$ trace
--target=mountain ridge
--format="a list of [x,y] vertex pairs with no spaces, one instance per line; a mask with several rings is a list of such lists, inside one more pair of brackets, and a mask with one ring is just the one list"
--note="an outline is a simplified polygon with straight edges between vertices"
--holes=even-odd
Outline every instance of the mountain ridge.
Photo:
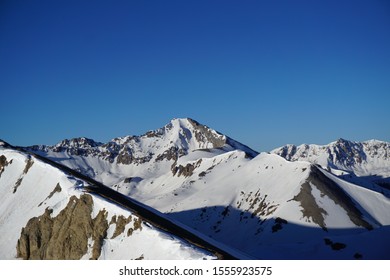
[[311,157],[315,157],[316,163],[320,164],[325,162],[320,162],[318,155],[319,152],[327,153],[329,157],[325,159],[328,160],[328,164],[332,164],[336,167],[340,167],[342,166],[347,168],[356,163],[360,164],[363,161],[367,161],[367,156],[374,157],[382,157],[386,160],[390,160],[390,143],[383,141],[373,139],[360,142],[347,140],[339,137],[339,139],[328,144],[323,145],[311,144],[304,144],[298,145],[288,144],[270,151],[279,155],[291,161],[302,159],[306,159]]
[[298,146],[294,145],[285,145],[270,152],[280,155],[290,161],[306,161],[319,165],[337,175],[351,182],[360,184],[372,188],[381,187],[389,196],[390,184],[390,143],[374,139],[361,142],[351,141],[340,138],[338,140],[325,145],[303,144]]
[[[146,217],[150,211],[138,202],[134,208],[127,205],[127,201],[115,202],[115,199],[104,193],[104,189],[110,189],[87,177],[48,159],[24,151],[8,144],[0,147],[1,158],[0,169],[1,195],[2,205],[0,215],[0,230],[4,239],[0,242],[1,248],[14,244],[17,249],[16,253],[5,250],[0,253],[0,258],[9,258],[13,253],[17,258],[30,259],[97,259],[101,257],[110,259],[119,253],[127,258],[137,253],[128,253],[120,248],[114,239],[120,238],[121,242],[130,242],[133,237],[140,239],[151,240],[166,239],[168,243],[172,240],[172,245],[180,256],[187,258],[216,258],[206,247],[203,240],[189,232],[190,239],[175,236],[172,232],[172,228],[179,231],[183,230],[186,236],[185,230],[167,220],[168,225],[160,226],[154,222],[150,222]],[[174,258],[181,257],[163,251],[151,253],[150,249],[140,246],[133,246],[143,258],[149,258],[154,255],[164,260],[164,254],[169,255]],[[29,209],[21,219],[18,208],[10,207],[13,198],[24,196],[22,209]],[[19,219],[18,224],[24,225],[20,233],[16,232],[12,225],[12,217],[16,215]],[[203,247],[198,247],[186,241],[194,240]],[[17,180],[18,173],[26,163],[21,177]],[[11,194],[9,190],[14,184],[18,186]],[[49,195],[50,187],[57,181],[56,185]],[[12,243],[6,246],[4,242],[13,239]],[[146,235],[142,234],[142,230],[147,231]],[[155,215],[160,215],[154,209]],[[19,233],[19,239],[14,242]],[[108,247],[113,249],[108,253]],[[219,257],[226,253],[217,254]],[[114,249],[119,252],[113,253]],[[160,220],[164,221],[163,216]]]
[[[193,120],[187,119],[174,119],[162,128],[150,131],[140,136],[128,136],[116,138],[105,144],[83,137],[63,141],[53,146],[36,146],[28,148],[30,152],[66,166],[109,187],[116,192],[155,209],[174,220],[252,258],[299,259],[313,258],[318,259],[386,258],[390,256],[379,248],[390,248],[390,244],[377,238],[385,236],[390,229],[390,197],[386,189],[369,181],[356,171],[386,171],[388,164],[386,142],[370,141],[361,143],[340,139],[331,143],[333,148],[328,147],[303,145],[299,148],[288,145],[268,153],[259,153],[231,138]],[[328,164],[329,155],[338,160],[333,166]],[[368,246],[366,241],[373,242],[374,246]],[[294,155],[301,155],[295,160]]]
[[[142,163],[152,160],[160,160],[163,158],[176,159],[194,150],[207,149],[224,149],[228,150],[241,149],[253,157],[259,153],[227,136],[199,123],[191,118],[184,118],[182,119],[172,119],[168,124],[161,128],[149,131],[139,136],[132,136],[116,137],[106,143],[97,142],[90,138],[82,137],[63,140],[56,144],[51,146],[45,145],[36,145],[27,147],[34,151],[42,151],[65,152],[71,155],[96,156],[112,162],[116,161],[121,164]],[[154,147],[164,146],[164,149],[156,149],[159,151],[150,151],[151,144]],[[154,139],[156,143],[152,143]]]

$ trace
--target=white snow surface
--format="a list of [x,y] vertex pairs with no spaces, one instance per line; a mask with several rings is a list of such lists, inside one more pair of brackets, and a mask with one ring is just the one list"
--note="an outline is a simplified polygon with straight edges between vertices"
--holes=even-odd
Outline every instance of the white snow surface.
[[[0,172],[0,259],[16,259],[16,245],[22,229],[31,218],[42,215],[47,207],[53,210],[52,217],[56,216],[68,203],[70,196],[74,195],[78,198],[83,193],[80,188],[85,182],[68,176],[61,171],[37,159],[17,151],[0,147],[0,156],[4,156],[9,163]],[[111,238],[115,225],[111,225],[103,245],[100,259],[133,259],[141,257],[145,259],[211,259],[215,257],[200,249],[196,248],[177,237],[161,231],[151,226],[143,225],[142,230],[134,231],[131,236],[127,236],[127,231],[131,223],[126,226],[123,233],[113,239]],[[114,215],[132,216],[133,219],[138,218],[133,213],[92,194],[93,200],[93,216],[97,214],[102,208],[108,212],[108,223]],[[24,174],[26,163],[29,159],[33,161],[31,168]],[[61,192],[56,192],[49,198],[50,194],[58,183],[61,187]],[[15,184],[22,177],[21,183],[15,192],[13,192]],[[91,256],[91,250],[82,258],[88,260]]]

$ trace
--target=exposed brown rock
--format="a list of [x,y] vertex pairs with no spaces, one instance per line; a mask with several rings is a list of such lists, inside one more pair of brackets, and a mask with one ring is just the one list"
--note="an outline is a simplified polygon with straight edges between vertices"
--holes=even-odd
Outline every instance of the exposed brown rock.
[[242,196],[241,201],[237,201],[238,209],[242,209],[241,208],[244,203],[244,201],[248,203],[249,202],[250,204],[248,208],[243,210],[247,212],[252,212],[251,217],[254,218],[255,216],[260,217],[268,216],[275,212],[279,205],[280,204],[276,204],[272,201],[267,200],[267,195],[262,196],[259,189],[254,195],[253,192],[246,194],[242,191],[241,190],[240,196]]
[[21,177],[16,181],[13,189],[13,193],[15,193],[21,184],[23,180],[23,176]]
[[172,160],[174,160],[176,162],[179,156],[179,149],[177,147],[173,146],[171,147],[165,151],[161,154],[156,157],[156,162],[161,161],[165,159],[169,161]]
[[144,259],[144,255],[142,254],[141,256],[135,259],[136,260],[143,260]]
[[119,164],[123,164],[128,165],[132,163],[133,161],[133,157],[131,149],[127,148],[124,148],[119,154],[117,158],[117,163]]
[[79,259],[87,253],[88,245],[88,239],[91,238],[94,242],[92,252],[92,258],[97,259],[100,255],[102,240],[106,237],[108,228],[107,213],[104,209],[99,212],[95,219],[91,217],[93,205],[93,200],[91,196],[87,194],[83,194],[78,198],[72,195],[67,205],[56,217],[51,217],[52,210],[46,209],[43,215],[30,219],[27,224],[22,230],[21,235],[17,244],[17,257],[25,259],[55,259],[59,260],[72,259]]
[[62,189],[59,183],[58,182],[56,186],[53,190],[44,201],[43,200],[38,206],[38,207],[42,205],[43,203],[45,201],[49,199],[57,192],[61,192],[62,190]]
[[52,192],[51,192],[47,198],[48,199],[49,199],[55,194],[53,193],[60,192],[62,191],[62,189],[59,183],[58,182],[55,188],[54,188]]
[[115,219],[116,228],[111,238],[113,239],[114,238],[118,236],[124,232],[126,226],[130,221],[131,223],[132,217],[130,216],[127,218],[121,215],[119,215],[117,219]]
[[327,215],[327,212],[317,204],[312,192],[312,186],[316,187],[321,193],[321,197],[326,196],[345,210],[350,219],[355,225],[363,227],[370,230],[373,228],[371,224],[364,220],[361,212],[357,207],[349,195],[336,183],[323,174],[317,166],[312,166],[310,174],[307,180],[303,183],[299,194],[292,199],[301,202],[302,212],[304,217],[311,217],[313,221],[319,225],[326,231],[326,226],[324,220],[324,215]]
[[312,194],[312,188],[309,182],[304,182],[301,186],[300,192],[291,200],[299,201],[302,208],[301,212],[303,213],[303,217],[311,218],[313,222],[317,224],[323,228],[326,232],[327,230],[324,215],[327,215],[327,212],[317,204],[315,198]]
[[[23,173],[15,183],[13,191],[14,194],[20,186],[23,180],[24,175],[26,175],[27,174],[29,170],[32,166],[34,162],[32,158],[30,156],[26,161],[26,165],[23,171]],[[0,174],[1,176],[1,172]]]
[[133,226],[134,226],[134,230],[138,230],[138,229],[142,231],[142,219],[140,218],[136,219],[134,219]]
[[[127,232],[127,236],[131,236],[132,235],[134,231],[138,230],[142,231],[142,219],[140,218],[136,219],[134,219],[133,223],[133,227],[134,228],[130,227]],[[129,223],[132,220],[130,219]],[[132,217],[128,217],[130,218],[131,218]]]
[[337,184],[326,176],[320,171],[318,167],[312,165],[311,169],[311,173],[308,179],[321,193],[321,196],[327,196],[334,201],[335,204],[339,205],[345,210],[347,214],[350,219],[355,225],[363,227],[370,230],[373,229],[372,225],[363,219],[363,216],[361,212],[357,207],[350,196]]
[[180,165],[178,166],[172,165],[171,170],[173,174],[174,177],[177,173],[177,175],[179,178],[182,174],[184,177],[188,177],[192,176],[195,169],[201,165],[202,159],[200,159],[195,163],[189,163],[185,166]]
[[[194,128],[195,137],[198,142],[203,143],[212,143],[214,149],[215,148],[219,148],[223,147],[226,143],[226,137],[220,134],[214,133],[211,129],[206,126],[200,124],[196,121],[192,119],[188,118],[187,120],[189,121]],[[206,148],[204,147],[199,147],[202,148]]]
[[30,168],[31,168],[34,163],[33,159],[30,157],[29,157],[26,162],[26,165],[23,172],[25,174],[27,174]]
[[108,227],[107,216],[108,213],[104,209],[100,211],[93,221],[92,238],[94,242],[92,251],[92,255],[91,259],[95,259],[94,260],[98,259],[101,253],[101,248],[103,244],[103,240],[106,238],[107,234]]
[[0,178],[1,176],[4,171],[6,166],[8,166],[10,162],[8,162],[7,158],[3,155],[1,155],[0,158]]

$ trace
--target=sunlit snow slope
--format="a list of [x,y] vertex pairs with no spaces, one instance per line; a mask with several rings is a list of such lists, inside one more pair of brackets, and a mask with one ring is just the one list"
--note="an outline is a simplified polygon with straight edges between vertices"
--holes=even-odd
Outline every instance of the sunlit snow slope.
[[[116,138],[105,144],[84,138],[65,140],[54,146],[36,146],[29,148],[34,152],[62,163],[112,187],[116,191],[129,196],[154,208],[218,241],[245,253],[253,258],[294,259],[390,259],[390,228],[390,202],[385,188],[370,182],[346,181],[344,175],[336,164],[330,167],[319,161],[297,160],[291,162],[276,154],[258,153],[226,136],[191,119],[175,119],[163,128],[138,136]],[[373,156],[378,155],[377,160],[371,161],[371,175],[377,170],[382,174],[389,168],[388,161],[382,151],[382,145],[373,145],[370,149]],[[358,161],[345,146],[344,165],[352,161]],[[368,166],[359,169],[368,170]]]
[[35,158],[21,152],[0,146],[0,259],[13,259],[17,258],[30,259],[205,259],[216,258],[200,249],[195,248],[179,238],[145,224],[140,217],[95,195],[83,193],[82,188],[85,183]]

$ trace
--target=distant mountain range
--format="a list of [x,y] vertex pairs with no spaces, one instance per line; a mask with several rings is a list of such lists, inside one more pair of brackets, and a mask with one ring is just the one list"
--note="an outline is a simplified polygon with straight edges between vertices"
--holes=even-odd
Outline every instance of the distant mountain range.
[[[267,153],[259,153],[225,135],[188,118],[173,120],[163,128],[148,132],[144,135],[115,138],[106,144],[83,138],[65,140],[53,146],[13,147],[4,143],[0,145],[0,234],[5,237],[0,240],[0,258],[76,259],[83,258],[116,259],[142,258],[147,259],[208,259],[224,257],[261,259],[390,259],[390,143],[373,140],[359,143],[340,139],[328,145],[287,145]],[[140,205],[141,214],[133,209],[121,207],[116,196],[127,197]],[[93,191],[92,182],[99,182],[112,190],[102,200],[102,193]],[[149,222],[142,209],[157,213],[157,219]],[[192,234],[205,241],[201,247],[196,247]],[[169,221],[174,222],[174,228],[158,228]]]
[[363,142],[355,142],[342,139],[338,140],[327,145],[310,145],[304,144],[299,146],[291,145],[286,145],[271,152],[281,156],[290,161],[307,161],[314,164],[317,164],[343,179],[356,184],[365,186],[376,191],[386,193],[388,197],[390,186],[390,143],[376,140],[371,140]]

